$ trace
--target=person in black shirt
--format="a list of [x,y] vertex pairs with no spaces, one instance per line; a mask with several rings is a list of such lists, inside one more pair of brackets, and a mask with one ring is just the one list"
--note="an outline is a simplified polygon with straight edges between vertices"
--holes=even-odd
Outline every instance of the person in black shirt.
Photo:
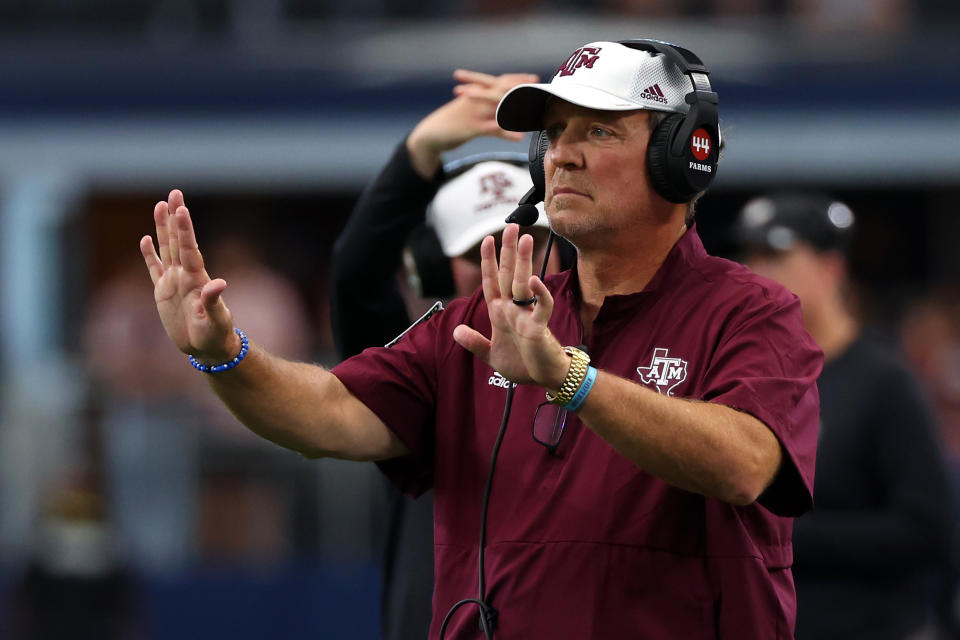
[[930,624],[930,580],[933,572],[947,563],[954,522],[951,490],[934,420],[918,384],[894,350],[877,335],[861,328],[846,302],[849,239],[855,220],[848,206],[817,193],[778,193],[753,199],[741,210],[735,231],[749,267],[785,285],[801,299],[805,326],[824,351],[825,365],[818,382],[821,398],[821,426],[817,457],[813,511],[794,522],[794,573],[798,596],[797,639],[810,640],[861,638],[899,640],[910,638]]
[[[424,118],[396,149],[387,164],[363,192],[334,248],[331,295],[332,324],[339,357],[347,358],[371,346],[382,346],[405,329],[423,310],[420,298],[446,298],[469,295],[480,286],[479,243],[485,235],[503,230],[504,220],[532,184],[523,154],[482,154],[442,165],[442,154],[484,134],[517,141],[524,135],[505,131],[496,125],[495,110],[501,96],[514,85],[538,80],[531,74],[492,75],[458,69],[454,74],[456,97]],[[383,590],[381,596],[381,626],[383,639],[425,639],[430,625],[433,581],[433,533],[432,492],[412,501],[389,486],[391,506],[383,564]],[[396,275],[404,262],[416,296],[405,295]],[[533,229],[537,245],[543,247],[547,231],[546,217],[542,215]],[[554,258],[552,272],[559,271],[559,258]]]

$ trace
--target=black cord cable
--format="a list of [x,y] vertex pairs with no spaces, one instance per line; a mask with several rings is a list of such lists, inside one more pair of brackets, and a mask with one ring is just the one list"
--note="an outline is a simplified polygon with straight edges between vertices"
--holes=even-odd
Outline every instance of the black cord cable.
[[556,234],[551,229],[549,233],[543,261],[542,262],[541,268],[539,276],[540,280],[543,281],[548,264],[550,255],[556,236]]
[[[454,613],[461,607],[468,604],[476,604],[480,610],[480,625],[486,640],[492,640],[498,612],[486,601],[485,568],[485,556],[487,515],[493,479],[500,448],[505,434],[517,385],[511,384],[507,391],[501,424],[492,451],[481,504],[480,533],[478,548],[478,598],[463,599],[453,605],[446,615],[441,625],[439,637],[444,640],[446,629]],[[542,282],[546,271],[555,236],[552,229],[549,235],[539,276]]]

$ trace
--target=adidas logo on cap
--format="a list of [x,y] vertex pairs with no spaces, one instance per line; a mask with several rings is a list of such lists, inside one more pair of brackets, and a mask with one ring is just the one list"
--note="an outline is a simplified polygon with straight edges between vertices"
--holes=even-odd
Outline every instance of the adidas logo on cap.
[[668,102],[664,94],[658,84],[655,83],[646,89],[641,93],[641,97],[645,99],[659,102],[665,104]]

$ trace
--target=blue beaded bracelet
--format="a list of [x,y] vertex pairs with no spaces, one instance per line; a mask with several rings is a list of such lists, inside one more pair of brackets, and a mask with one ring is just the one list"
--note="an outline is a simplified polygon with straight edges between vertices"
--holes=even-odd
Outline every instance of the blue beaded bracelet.
[[234,332],[241,338],[241,349],[238,355],[230,361],[225,363],[211,366],[204,365],[199,362],[191,355],[188,356],[191,365],[198,370],[205,373],[215,373],[225,371],[236,367],[245,357],[247,353],[249,344],[248,339],[244,332],[238,328],[234,328]]
[[597,369],[593,366],[589,366],[585,378],[576,392],[569,402],[563,407],[569,411],[577,411],[580,407],[591,390],[596,380],[598,373]]

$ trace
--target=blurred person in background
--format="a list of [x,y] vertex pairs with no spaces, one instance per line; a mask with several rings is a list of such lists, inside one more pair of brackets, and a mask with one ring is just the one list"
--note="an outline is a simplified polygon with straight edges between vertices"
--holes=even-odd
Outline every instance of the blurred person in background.
[[147,640],[148,634],[146,593],[140,577],[130,565],[116,534],[109,512],[109,508],[96,474],[88,471],[66,476],[44,501],[40,525],[34,538],[29,562],[11,586],[8,596],[8,629],[0,628],[0,637],[18,640]]
[[[924,387],[936,413],[949,464],[957,509],[960,510],[960,293],[955,286],[938,286],[909,303],[900,326],[900,339],[905,356]],[[937,589],[939,617],[944,628],[945,638],[960,638],[960,529],[954,535],[954,561]]]
[[[196,399],[201,408],[198,433],[200,483],[197,520],[198,550],[206,560],[275,563],[287,560],[297,551],[312,552],[316,549],[319,513],[326,505],[320,503],[316,467],[298,456],[264,441],[240,426],[234,416],[201,385],[195,385]],[[209,263],[231,281],[230,306],[242,313],[250,328],[268,349],[282,357],[299,360],[310,358],[311,328],[306,306],[294,283],[282,272],[267,263],[263,255],[261,233],[248,224],[243,231],[233,230],[219,234],[206,253]],[[226,211],[223,219],[246,219],[242,212]],[[340,515],[331,507],[329,520],[337,520]],[[348,518],[339,518],[341,526],[353,522]]]
[[[385,345],[425,311],[424,301],[469,296],[480,286],[479,244],[485,235],[503,230],[507,217],[532,184],[525,154],[483,154],[442,165],[442,155],[479,136],[492,136],[518,142],[524,134],[503,131],[495,121],[496,106],[505,92],[517,84],[538,81],[532,74],[491,75],[467,70],[454,71],[456,98],[426,116],[398,146],[390,160],[362,194],[335,246],[332,267],[331,314],[339,357],[348,358],[368,347]],[[411,500],[389,484],[390,510],[382,573],[381,629],[384,639],[424,639],[429,631],[433,585],[433,497],[431,491]],[[543,215],[534,226],[537,247],[543,248],[549,228]],[[403,260],[414,287],[405,287],[396,279]],[[550,273],[558,271],[560,252],[554,251]]]
[[94,293],[87,308],[83,331],[84,358],[91,372],[93,402],[102,432],[105,491],[117,530],[118,541],[124,545],[135,568],[152,575],[181,572],[195,557],[195,523],[198,484],[197,421],[196,385],[176,373],[183,362],[166,348],[166,335],[156,327],[154,297],[140,285],[139,268],[128,260]]
[[908,304],[900,328],[900,339],[905,356],[931,397],[939,419],[940,428],[955,478],[960,479],[960,292],[951,287],[942,287],[928,293]]
[[951,489],[934,419],[916,381],[892,347],[861,325],[851,309],[848,251],[855,216],[847,206],[820,193],[783,191],[749,201],[740,213],[735,230],[748,267],[786,286],[801,299],[805,326],[823,349],[826,364],[818,382],[821,398],[821,427],[818,447],[813,511],[794,522],[795,577],[798,596],[797,637],[806,640],[859,638],[905,640],[929,628],[932,616],[932,577],[947,564],[955,520]]

